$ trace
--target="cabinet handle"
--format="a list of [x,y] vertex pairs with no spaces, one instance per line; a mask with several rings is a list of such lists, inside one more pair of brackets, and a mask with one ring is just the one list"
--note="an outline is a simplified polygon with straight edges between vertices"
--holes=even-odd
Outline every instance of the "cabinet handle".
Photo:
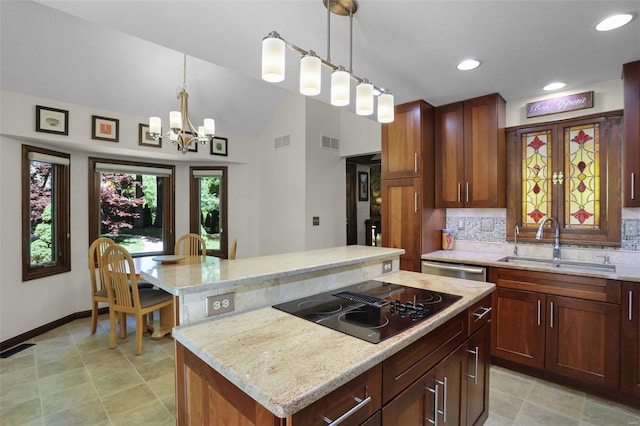
[[414,213],[417,213],[418,211],[418,193],[416,192],[414,192]]
[[418,154],[414,152],[414,172],[417,173],[418,171]]
[[540,326],[541,324],[541,300],[538,300],[537,303],[537,325]]
[[443,385],[443,396],[444,394],[443,403],[443,411],[437,410],[437,414],[442,414],[443,416],[443,420],[446,424],[447,420],[447,377],[445,376],[443,380],[444,381],[438,381],[438,383]]
[[550,327],[553,328],[554,326],[554,302],[550,302]]
[[439,401],[438,392],[438,383],[437,381],[433,389],[426,386],[425,387],[426,390],[434,394],[434,418],[432,419],[425,417],[425,421],[436,426],[438,425],[438,405]]
[[357,405],[350,409],[335,420],[332,420],[323,415],[324,422],[329,425],[337,425],[341,423],[345,420],[363,407],[371,401],[371,396],[369,396],[364,399],[361,399],[357,397],[353,397]]
[[[492,307],[481,307],[478,311],[473,313],[473,315],[477,318],[473,321],[475,322],[479,321],[481,319],[489,313],[492,309]],[[478,313],[481,311],[482,311],[482,313]]]
[[630,321],[632,321],[633,302],[633,293],[630,289],[629,293],[628,298],[629,296],[628,303],[628,310],[629,308],[628,319]]
[[631,174],[631,199],[634,200],[635,200],[635,174],[633,171]]
[[474,355],[475,359],[475,371],[473,375],[469,374],[468,373],[468,377],[473,379],[474,380],[474,384],[477,384],[478,380],[478,367],[479,349],[477,345],[474,350],[468,350],[469,353]]
[[469,203],[469,182],[466,182],[466,203]]
[[457,196],[458,200],[457,199],[458,203],[461,203],[461,184],[462,183],[458,182],[458,198]]

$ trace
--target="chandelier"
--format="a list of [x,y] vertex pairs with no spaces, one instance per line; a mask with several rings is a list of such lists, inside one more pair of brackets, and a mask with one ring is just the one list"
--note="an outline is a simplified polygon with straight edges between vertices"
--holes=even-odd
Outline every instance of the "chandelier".
[[[322,0],[327,9],[327,59],[320,58],[313,50],[305,50],[284,39],[274,30],[262,40],[262,78],[269,82],[282,82],[285,77],[285,46],[297,52],[302,55],[300,62],[300,93],[306,96],[314,96],[319,94],[321,90],[321,64],[332,70],[331,79],[331,104],[335,106],[344,106],[350,104],[350,83],[352,79],[357,83],[356,90],[356,114],[364,116],[374,114],[374,95],[377,95],[377,118],[380,123],[388,123],[394,120],[394,97],[389,91],[374,85],[368,79],[359,77],[353,73],[352,66],[353,36],[353,15],[357,12],[358,4],[356,0]],[[350,63],[348,72],[342,65],[333,65],[330,58],[330,19],[331,13],[350,17]]]
[[[215,121],[210,118],[204,119],[204,126],[199,126],[197,132],[191,121],[188,110],[188,94],[186,90],[186,54],[184,54],[183,79],[183,83],[178,92],[177,98],[180,102],[179,111],[170,111],[170,130],[165,134],[172,142],[185,155],[188,149],[191,142],[205,144],[212,141],[215,135]],[[156,140],[162,137],[161,130],[162,125],[160,117],[150,117],[149,122],[149,134]]]

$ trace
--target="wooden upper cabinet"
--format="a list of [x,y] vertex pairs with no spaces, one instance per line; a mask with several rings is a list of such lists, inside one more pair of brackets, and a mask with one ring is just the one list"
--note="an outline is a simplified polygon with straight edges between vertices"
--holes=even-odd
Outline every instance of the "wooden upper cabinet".
[[506,159],[505,125],[506,107],[505,100],[498,94],[493,94],[435,108],[436,182],[436,207],[463,207],[496,208],[505,207],[506,179],[505,163]]
[[623,195],[623,205],[626,207],[640,207],[640,60],[623,65],[624,94],[624,145],[623,168],[623,181],[622,185]]
[[396,106],[395,113],[395,118],[393,122],[382,126],[382,146],[381,179],[390,179],[421,176],[423,171],[422,162],[422,147],[423,143],[422,124],[422,110],[427,104],[421,100]]
[[[507,236],[513,238],[514,225],[518,225],[520,231],[519,240],[533,242],[540,223],[547,217],[554,217],[560,225],[560,239],[562,244],[586,244],[616,246],[620,244],[621,200],[619,164],[621,160],[622,122],[621,111],[541,124],[535,126],[510,129],[507,133],[508,145],[508,175]],[[544,235],[545,242],[553,242],[554,233],[549,229]]]

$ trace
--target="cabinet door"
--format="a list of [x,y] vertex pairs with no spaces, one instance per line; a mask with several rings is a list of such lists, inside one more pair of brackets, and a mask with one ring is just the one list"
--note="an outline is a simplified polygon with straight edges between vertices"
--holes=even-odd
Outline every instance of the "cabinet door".
[[412,385],[402,392],[388,404],[383,407],[382,412],[382,425],[421,426],[434,422],[435,418],[435,404],[442,391],[441,388],[435,388],[435,369],[432,369],[424,375]]
[[490,366],[489,352],[490,344],[490,327],[487,323],[469,340],[468,348],[467,399],[467,425],[483,424],[488,417],[489,409],[489,388]]
[[395,120],[391,123],[382,125],[382,144],[381,175],[382,179],[389,179],[422,176],[421,166],[422,162],[422,137],[421,118],[422,100],[396,106],[395,113]]
[[506,175],[506,148],[504,122],[505,112],[505,101],[497,94],[494,94],[468,100],[464,102],[464,179],[462,191],[465,207],[488,208],[496,208],[505,207]]
[[385,201],[382,206],[381,222],[382,226],[382,243],[383,247],[401,248],[405,250],[405,254],[400,257],[400,269],[419,272],[421,251],[420,241],[421,235],[421,178],[413,179],[395,179],[381,180],[382,197]]
[[546,366],[545,370],[587,382],[614,388],[618,388],[619,378],[620,317],[620,306],[615,304],[598,302],[558,296],[547,296],[548,308]]
[[621,387],[625,390],[640,396],[640,283],[634,283],[626,282],[622,284],[622,294],[621,341],[622,345],[621,350]]
[[439,420],[436,424],[445,425],[460,425],[466,423],[467,393],[468,355],[467,344],[463,344],[454,352],[448,356],[436,366],[436,384],[440,386],[442,390],[441,394],[442,396],[437,406],[437,415]]
[[623,179],[622,187],[623,189],[623,203],[625,207],[640,207],[640,60],[623,65],[624,94],[624,140]]
[[538,293],[498,288],[494,293],[491,345],[491,355],[497,357],[540,369],[544,368],[545,340],[545,327],[544,323],[546,302],[546,295]]
[[436,178],[436,207],[441,208],[464,207],[464,197],[463,190],[465,174],[464,153],[464,104],[460,102],[435,108],[435,152],[436,160],[435,164]]

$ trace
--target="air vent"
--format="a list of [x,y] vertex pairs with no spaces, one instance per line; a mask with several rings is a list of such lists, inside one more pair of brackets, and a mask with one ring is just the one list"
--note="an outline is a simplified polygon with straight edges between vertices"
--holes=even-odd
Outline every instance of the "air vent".
[[333,138],[326,136],[322,136],[321,147],[325,149],[338,150],[339,150],[339,141],[337,138]]
[[275,138],[274,143],[274,145],[275,149],[279,149],[284,148],[290,146],[290,135],[286,135],[279,137]]

